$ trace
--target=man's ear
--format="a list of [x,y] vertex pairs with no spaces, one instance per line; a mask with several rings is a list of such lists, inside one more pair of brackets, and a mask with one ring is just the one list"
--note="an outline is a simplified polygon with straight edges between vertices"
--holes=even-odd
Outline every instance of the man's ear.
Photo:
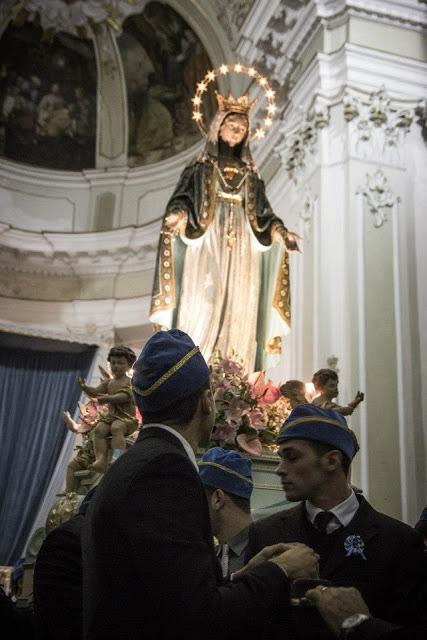
[[225,496],[224,492],[220,489],[215,489],[212,494],[211,497],[210,501],[211,503],[211,507],[214,511],[218,511],[224,504],[225,500]]
[[202,397],[201,407],[203,412],[205,415],[209,415],[213,412],[214,406],[214,401],[212,391],[210,387],[208,389],[204,390]]
[[324,467],[327,471],[332,472],[338,469],[342,468],[342,453],[338,450],[332,450],[323,455]]

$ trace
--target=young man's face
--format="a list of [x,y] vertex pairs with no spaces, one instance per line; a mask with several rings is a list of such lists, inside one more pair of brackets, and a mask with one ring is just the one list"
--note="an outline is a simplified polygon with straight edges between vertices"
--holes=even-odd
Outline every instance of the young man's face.
[[130,368],[129,364],[127,360],[124,356],[112,356],[110,360],[110,366],[112,374],[115,378],[119,378],[125,375]]
[[281,461],[275,472],[280,476],[283,489],[289,501],[311,500],[313,496],[317,495],[320,487],[322,487],[326,479],[326,473],[322,464],[322,458],[314,450],[307,441],[296,439],[281,444],[278,451]]

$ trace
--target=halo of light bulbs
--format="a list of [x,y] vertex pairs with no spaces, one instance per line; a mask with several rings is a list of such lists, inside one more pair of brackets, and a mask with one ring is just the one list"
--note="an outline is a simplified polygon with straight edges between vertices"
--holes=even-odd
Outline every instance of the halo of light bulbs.
[[207,130],[201,109],[203,104],[204,96],[207,92],[209,85],[216,80],[217,77],[226,75],[232,72],[245,75],[256,81],[263,90],[267,103],[267,113],[262,125],[256,128],[251,137],[254,139],[259,140],[265,137],[266,131],[272,124],[275,113],[277,109],[275,99],[275,93],[271,87],[266,77],[261,75],[255,68],[236,63],[237,64],[223,64],[216,69],[208,71],[203,79],[197,83],[196,93],[192,99],[193,107],[192,119],[196,122],[202,134],[207,137]]

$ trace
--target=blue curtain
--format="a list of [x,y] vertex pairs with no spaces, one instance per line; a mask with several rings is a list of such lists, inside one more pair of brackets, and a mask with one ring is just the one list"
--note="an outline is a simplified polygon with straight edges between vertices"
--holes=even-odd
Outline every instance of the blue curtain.
[[86,377],[97,349],[93,346],[0,333],[0,565],[12,565],[20,556],[49,484],[68,432],[63,425],[62,412],[68,409],[73,415],[80,395],[80,389],[77,383],[79,376]]

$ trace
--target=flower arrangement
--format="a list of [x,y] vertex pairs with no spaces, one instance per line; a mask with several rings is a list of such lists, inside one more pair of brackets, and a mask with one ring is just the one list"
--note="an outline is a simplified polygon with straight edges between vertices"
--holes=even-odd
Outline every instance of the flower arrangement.
[[214,430],[211,439],[216,446],[220,445],[226,448],[239,448],[253,456],[259,456],[266,450],[272,453],[276,450],[274,443],[277,433],[290,411],[288,401],[282,397],[279,388],[270,381],[266,381],[264,372],[258,372],[248,375],[244,371],[242,364],[232,357],[223,358],[220,353],[216,353],[211,362],[211,378],[217,412]]

